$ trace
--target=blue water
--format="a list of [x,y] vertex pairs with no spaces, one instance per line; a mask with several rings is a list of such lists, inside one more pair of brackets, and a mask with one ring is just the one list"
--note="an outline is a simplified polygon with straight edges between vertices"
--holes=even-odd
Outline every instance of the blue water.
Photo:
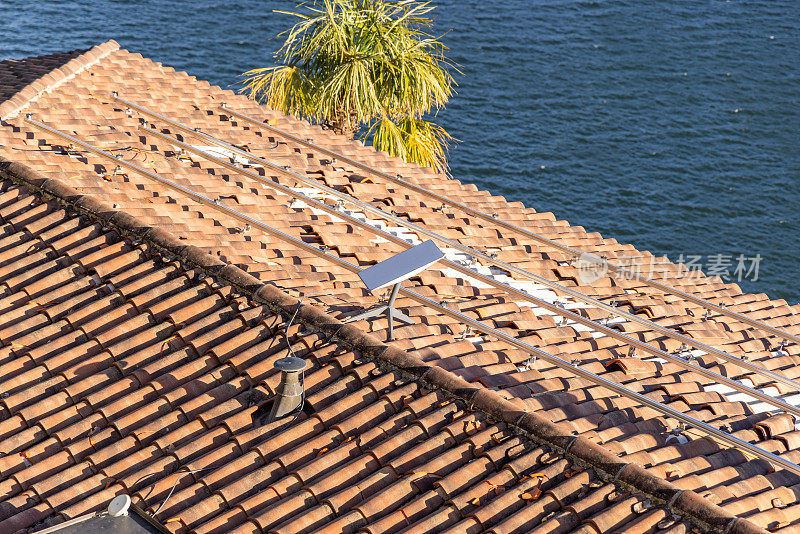
[[[800,302],[800,221],[800,4],[796,0],[651,2],[639,0],[609,1],[444,0],[437,2],[437,30],[453,29],[445,38],[453,59],[462,65],[459,94],[437,118],[461,143],[451,151],[452,175],[592,230],[671,258],[701,256],[698,264],[707,264],[711,255],[760,257],[757,281],[743,280],[743,289]],[[130,1],[36,2],[8,0],[0,4],[0,58],[25,56],[88,47],[113,37],[127,48],[223,86],[234,83],[238,74],[252,67],[271,65],[271,53],[280,43],[273,37],[291,21],[271,10],[292,8],[293,2],[247,0],[227,2]]]

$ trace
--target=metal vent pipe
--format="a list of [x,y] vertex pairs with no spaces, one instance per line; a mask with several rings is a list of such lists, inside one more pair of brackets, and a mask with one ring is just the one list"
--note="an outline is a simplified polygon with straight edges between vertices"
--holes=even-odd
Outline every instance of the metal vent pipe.
[[297,410],[300,406],[303,400],[304,392],[304,385],[301,380],[300,375],[306,367],[306,363],[303,359],[291,356],[288,356],[277,360],[274,365],[276,369],[281,370],[281,379],[279,384],[276,389],[276,393],[270,413],[266,422],[271,422],[281,418]]

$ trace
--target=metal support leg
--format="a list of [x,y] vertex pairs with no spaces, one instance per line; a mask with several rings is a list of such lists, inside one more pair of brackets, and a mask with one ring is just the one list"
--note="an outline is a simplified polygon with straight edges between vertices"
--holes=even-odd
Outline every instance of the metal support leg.
[[415,324],[415,322],[407,315],[394,308],[394,304],[401,285],[402,284],[398,283],[393,286],[390,297],[386,305],[380,305],[357,316],[348,318],[346,322],[352,322],[387,314],[389,323],[389,340],[393,341],[394,318],[405,324]]

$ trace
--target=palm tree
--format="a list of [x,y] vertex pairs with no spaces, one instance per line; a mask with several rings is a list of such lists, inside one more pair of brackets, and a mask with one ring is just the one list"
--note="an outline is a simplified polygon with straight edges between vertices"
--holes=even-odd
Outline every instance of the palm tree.
[[244,90],[254,99],[261,97],[272,108],[312,120],[349,137],[372,138],[376,149],[442,171],[447,171],[446,153],[448,142],[453,139],[441,126],[423,119],[424,115],[443,106],[452,94],[455,83],[447,68],[459,69],[443,55],[446,49],[439,38],[428,33],[433,21],[425,16],[434,9],[429,3],[412,0],[392,2],[380,0],[321,0],[299,5],[303,12],[281,12],[301,19],[284,34],[286,41],[274,55],[278,66],[254,69],[244,73]]

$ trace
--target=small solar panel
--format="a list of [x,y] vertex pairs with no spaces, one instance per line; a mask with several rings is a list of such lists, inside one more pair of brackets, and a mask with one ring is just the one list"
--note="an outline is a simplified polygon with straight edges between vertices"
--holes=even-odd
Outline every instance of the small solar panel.
[[358,272],[359,276],[367,288],[372,292],[387,286],[396,284],[422,271],[431,265],[442,259],[444,255],[432,240],[428,240],[377,264]]
[[387,303],[373,308],[357,316],[348,318],[348,322],[371,318],[386,314],[389,320],[389,339],[393,341],[394,323],[395,319],[406,324],[414,324],[413,320],[405,314],[394,308],[394,303],[400,289],[400,285],[402,281],[422,271],[431,265],[442,259],[444,255],[431,239],[396,255],[373,266],[362,270],[358,273],[362,281],[370,292],[392,285],[391,295]]

